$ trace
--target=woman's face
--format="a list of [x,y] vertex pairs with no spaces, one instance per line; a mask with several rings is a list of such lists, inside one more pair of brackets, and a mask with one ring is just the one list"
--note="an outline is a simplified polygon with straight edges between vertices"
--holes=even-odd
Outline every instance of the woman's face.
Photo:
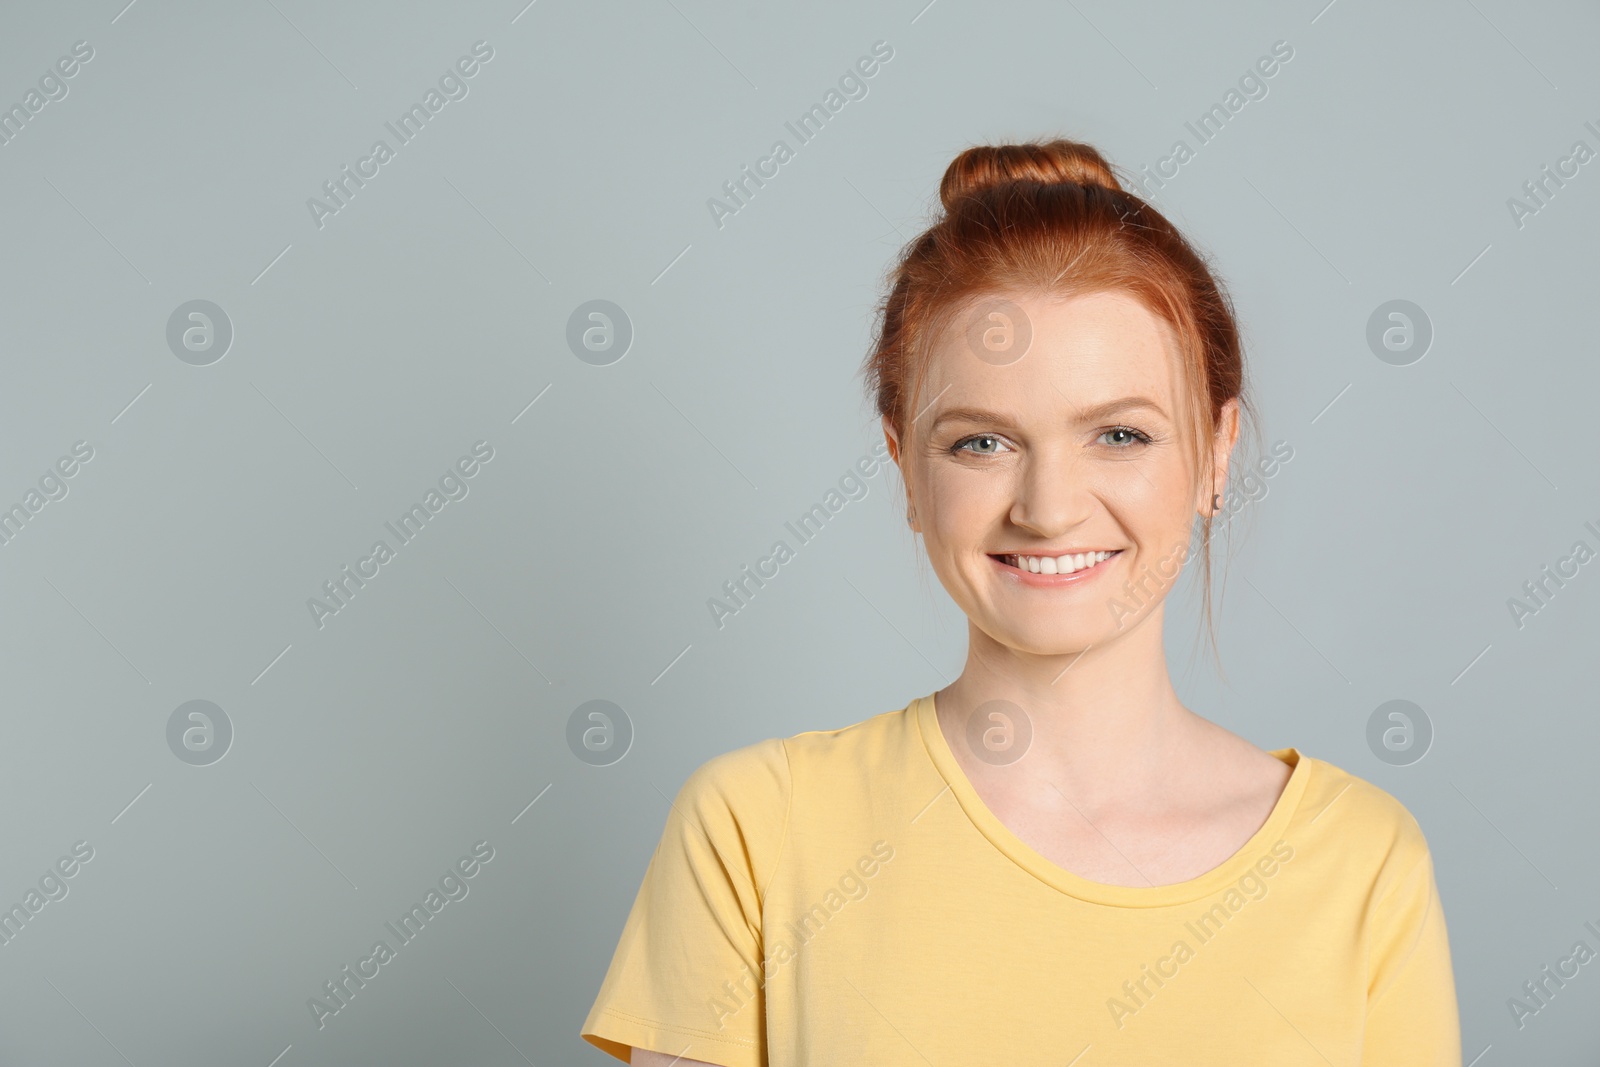
[[[913,518],[940,581],[976,626],[995,640],[1020,651],[1052,656],[1106,644],[1147,618],[1159,617],[1159,607],[1187,555],[1192,521],[1225,486],[1227,459],[1237,434],[1236,403],[1230,400],[1210,456],[1217,482],[1195,486],[1182,425],[1183,382],[1177,340],[1169,326],[1128,293],[1102,292],[1066,298],[1007,294],[977,302],[979,310],[998,306],[1002,317],[963,315],[936,346],[921,395],[912,406],[907,442],[898,442],[887,419],[884,428],[907,485]],[[1054,561],[1054,557],[1098,552],[1115,553],[1098,563],[1094,558]],[[1053,558],[1031,568],[1025,556]],[[1031,331],[1020,359],[1014,354]]]

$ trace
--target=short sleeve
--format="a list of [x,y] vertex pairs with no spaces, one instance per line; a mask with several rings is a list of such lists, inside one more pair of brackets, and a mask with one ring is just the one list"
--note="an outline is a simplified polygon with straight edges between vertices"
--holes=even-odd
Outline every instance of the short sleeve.
[[781,739],[772,739],[712,758],[689,776],[669,808],[664,829],[627,918],[607,972],[580,1034],[587,1042],[628,1063],[634,1046],[728,1067],[766,1066],[762,912],[764,892],[781,857],[788,821],[790,783],[786,751]]
[[1369,946],[1369,992],[1362,1062],[1364,1067],[1461,1067],[1462,1059],[1459,1014],[1447,930],[1431,858],[1424,843],[1420,859],[1386,891],[1373,911],[1372,937]]

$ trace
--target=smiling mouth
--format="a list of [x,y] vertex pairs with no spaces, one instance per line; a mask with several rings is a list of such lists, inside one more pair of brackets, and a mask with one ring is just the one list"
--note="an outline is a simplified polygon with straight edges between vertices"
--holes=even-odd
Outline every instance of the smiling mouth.
[[1005,565],[1027,573],[1065,575],[1087,570],[1119,555],[1121,550],[1107,552],[1086,553],[1073,556],[1043,557],[1012,554],[991,554],[991,558]]

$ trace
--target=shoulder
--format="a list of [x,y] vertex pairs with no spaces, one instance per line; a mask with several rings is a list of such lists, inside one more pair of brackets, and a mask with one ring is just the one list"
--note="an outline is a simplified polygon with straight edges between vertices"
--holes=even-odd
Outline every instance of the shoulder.
[[1402,801],[1379,786],[1331,762],[1301,754],[1310,764],[1305,794],[1301,799],[1296,823],[1311,840],[1327,840],[1327,834],[1336,837],[1337,848],[1350,864],[1373,873],[1373,893],[1380,898],[1403,879],[1431,863],[1429,845],[1420,823]]
[[909,718],[909,707],[882,713],[840,728],[811,730],[763,740],[714,756],[699,765],[687,778],[676,803],[707,814],[718,810],[766,815],[788,807],[798,786],[859,781],[877,764],[894,761],[904,765],[907,740],[915,739],[916,723]]
[[797,769],[808,771],[848,768],[864,768],[887,761],[904,762],[909,742],[920,742],[919,728],[914,716],[915,702],[904,707],[881,713],[840,728],[811,730],[793,735],[785,740],[792,762]]
[[[815,825],[819,810],[862,811],[860,791],[876,787],[871,768],[874,759],[905,762],[904,749],[891,756],[907,736],[903,711],[882,714],[840,729],[807,731],[786,737],[769,738],[713,756],[697,766],[688,776],[672,802],[663,844],[694,863],[744,871],[758,896],[763,896],[785,855],[792,821]],[[801,815],[795,816],[797,794],[802,798]]]
[[783,739],[770,738],[710,757],[696,767],[686,778],[673,803],[674,809],[687,820],[703,826],[769,820],[775,815],[781,818],[792,788]]

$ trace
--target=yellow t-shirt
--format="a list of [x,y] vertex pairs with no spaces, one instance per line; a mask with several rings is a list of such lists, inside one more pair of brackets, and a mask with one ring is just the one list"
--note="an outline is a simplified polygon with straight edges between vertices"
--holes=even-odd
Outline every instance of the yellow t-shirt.
[[846,728],[771,739],[715,757],[695,770],[677,796],[581,1036],[626,1063],[634,1046],[731,1067],[877,1067],[1053,1063],[1087,1067],[1243,1067],[1461,1067],[1460,1029],[1448,938],[1427,844],[1416,820],[1394,796],[1336,766],[1287,748],[1272,753],[1294,769],[1268,820],[1238,853],[1200,878],[1158,887],[1119,887],[1088,881],[1048,861],[1005,827],[981,802],[938,728],[932,695]]

